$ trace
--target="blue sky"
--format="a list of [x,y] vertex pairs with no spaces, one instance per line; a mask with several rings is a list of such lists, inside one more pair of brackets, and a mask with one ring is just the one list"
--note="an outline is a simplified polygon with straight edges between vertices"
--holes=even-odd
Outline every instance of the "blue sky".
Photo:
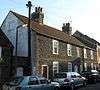
[[[71,22],[71,25],[73,29],[73,33],[74,32],[77,30],[78,30],[84,34],[85,34],[99,41],[100,42],[99,36],[100,34],[100,7],[99,3],[100,5],[100,0],[31,0],[33,5],[32,10],[33,11],[34,11],[34,7],[39,6],[43,7],[44,17],[45,17],[44,19],[44,23],[48,25],[56,28],[61,29],[63,23],[65,23],[69,21]],[[9,11],[10,10],[14,11],[20,14],[27,16],[28,14],[28,10],[26,6],[27,0],[1,0],[0,3],[0,24],[1,24]]]

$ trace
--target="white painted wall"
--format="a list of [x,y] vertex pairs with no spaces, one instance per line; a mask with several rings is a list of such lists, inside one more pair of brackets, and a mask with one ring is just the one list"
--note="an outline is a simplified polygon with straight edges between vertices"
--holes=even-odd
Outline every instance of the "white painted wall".
[[[7,16],[3,23],[1,27],[3,31],[9,39],[13,45],[14,47],[13,55],[15,55],[15,51],[16,37],[16,27],[22,24],[24,24],[14,15],[12,15],[14,14],[10,12]],[[23,27],[21,27],[20,29],[19,27],[18,40],[18,53],[17,51],[18,56],[20,56],[27,57],[28,55],[28,37],[27,28]]]

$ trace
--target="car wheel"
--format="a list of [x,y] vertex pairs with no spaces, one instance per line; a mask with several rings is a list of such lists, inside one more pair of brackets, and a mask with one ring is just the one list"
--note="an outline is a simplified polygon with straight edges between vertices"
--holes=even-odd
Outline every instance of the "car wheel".
[[54,90],[59,90],[59,87],[55,87]]
[[72,85],[71,83],[70,90],[74,90],[75,87],[73,83]]

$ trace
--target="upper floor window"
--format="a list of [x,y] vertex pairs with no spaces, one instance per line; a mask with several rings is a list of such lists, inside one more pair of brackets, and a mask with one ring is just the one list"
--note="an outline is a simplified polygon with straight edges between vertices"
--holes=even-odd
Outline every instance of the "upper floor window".
[[78,47],[76,47],[77,55],[77,57],[80,57],[80,48]]
[[58,54],[59,46],[59,42],[56,40],[51,41],[53,42],[53,54]]
[[93,52],[94,51],[90,50],[91,59],[95,58],[93,56]]
[[87,53],[85,47],[84,50],[84,58],[87,58]]
[[13,30],[16,26],[16,24],[14,20],[10,21],[9,20],[8,26],[9,30]]
[[72,46],[69,44],[67,44],[67,54],[68,56],[72,56],[72,50],[71,52]]
[[2,47],[0,45],[0,59],[1,57],[2,51]]

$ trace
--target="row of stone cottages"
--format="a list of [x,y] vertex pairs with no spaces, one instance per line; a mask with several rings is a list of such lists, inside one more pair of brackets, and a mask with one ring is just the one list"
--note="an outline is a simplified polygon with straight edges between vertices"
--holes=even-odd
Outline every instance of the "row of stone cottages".
[[[18,41],[17,46],[18,44],[17,52],[18,58],[16,62],[15,55],[16,33],[16,29],[19,25],[23,25],[28,23],[28,18],[25,16],[19,14],[12,11],[10,11],[3,22],[1,26],[1,28],[3,32],[7,37],[11,44],[6,51],[6,53],[8,49],[9,53],[5,56],[3,57],[4,54],[3,49],[0,41],[0,52],[1,56],[0,63],[0,80],[2,79],[6,80],[8,78],[12,76],[19,76],[26,75],[30,75],[30,71],[32,73],[36,73],[43,76],[47,78],[52,78],[55,72],[65,71],[63,72],[70,71],[75,71],[80,73],[80,72],[84,70],[97,69],[98,67],[98,58],[100,53],[99,53],[97,58],[97,53],[99,49],[97,51],[97,47],[99,44],[98,42],[85,35],[84,35],[78,31],[73,35],[71,34],[72,30],[70,26],[70,23],[67,23],[63,24],[62,31],[49,26],[43,23],[44,15],[42,12],[42,9],[39,7],[37,7],[33,13],[31,15],[31,26],[30,24],[31,30],[31,65],[28,64],[29,60],[28,59],[28,31],[27,27],[22,27],[18,28]],[[29,67],[32,66],[32,68]],[[12,52],[13,49],[13,54]],[[86,40],[85,38],[86,36]],[[10,48],[10,52],[9,50]]]

